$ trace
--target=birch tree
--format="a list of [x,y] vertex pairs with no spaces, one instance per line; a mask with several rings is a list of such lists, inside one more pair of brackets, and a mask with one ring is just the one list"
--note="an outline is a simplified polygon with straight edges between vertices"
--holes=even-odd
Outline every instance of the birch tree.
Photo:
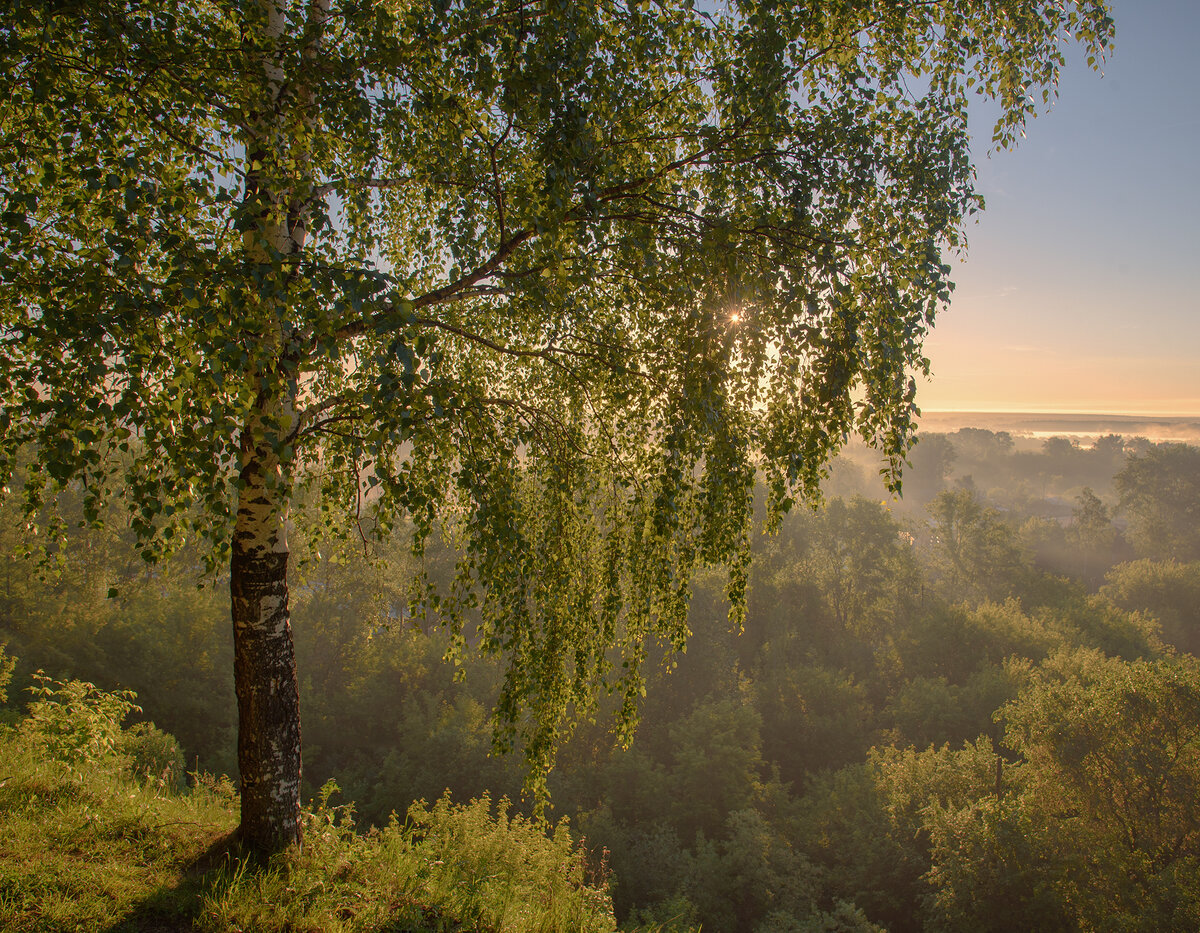
[[606,692],[619,695],[618,737],[629,738],[642,688],[641,664],[655,643],[683,649],[690,578],[700,565],[725,565],[734,624],[740,624],[756,476],[767,486],[771,517],[816,493],[826,462],[852,433],[873,443],[894,480],[912,436],[923,339],[951,292],[945,256],[963,245],[963,221],[976,210],[966,104],[975,92],[1000,102],[993,143],[1004,148],[1051,98],[1071,38],[1097,64],[1113,33],[1103,0],[857,0],[787,3],[620,0],[3,0],[0,33],[5,90],[0,107],[0,469],[30,462],[20,494],[33,510],[68,483],[83,490],[90,518],[122,501],[149,557],[200,536],[215,566],[228,561],[236,661],[243,841],[266,852],[299,840],[300,715],[288,611],[289,504],[311,495],[365,534],[411,526],[417,555],[434,534],[447,536],[460,559],[454,588],[416,593],[413,606],[449,626],[461,647],[504,653],[509,666],[496,711],[498,745],[524,747],[536,790],[569,726]]

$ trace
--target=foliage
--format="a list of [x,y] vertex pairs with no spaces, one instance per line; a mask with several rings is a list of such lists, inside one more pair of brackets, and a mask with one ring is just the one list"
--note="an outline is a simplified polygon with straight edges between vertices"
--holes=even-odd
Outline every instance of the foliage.
[[670,786],[675,791],[670,816],[682,839],[692,839],[699,834],[711,838],[718,835],[727,815],[749,807],[759,795],[762,764],[760,731],[761,719],[754,707],[738,698],[705,702],[672,728],[670,738],[673,762]]
[[1131,458],[1114,480],[1120,499],[1120,507],[1130,518],[1129,536],[1139,555],[1156,559],[1200,560],[1200,449],[1183,444],[1161,444]]
[[908,681],[897,690],[884,714],[890,728],[886,734],[893,745],[923,747],[948,743],[956,745],[983,735],[998,739],[998,731],[992,721],[995,710],[1016,696],[1029,677],[1030,665],[1028,661],[1011,658],[1001,665],[985,665],[973,672],[961,684],[949,683],[945,677],[917,678]]
[[1110,507],[1086,485],[1075,499],[1076,505],[1065,528],[1060,523],[1063,518],[1031,517],[1021,526],[1021,540],[1034,551],[1036,566],[1051,573],[1079,579],[1090,589],[1096,589],[1109,569],[1132,556],[1132,551],[1124,536],[1113,522]]
[[910,677],[941,677],[954,684],[964,684],[980,667],[1003,664],[1011,656],[1039,660],[1064,641],[1062,633],[1026,613],[1014,598],[1001,603],[983,602],[975,606],[964,605],[931,607],[898,636],[900,657],[905,673]]
[[1055,889],[1053,870],[1046,870],[1046,854],[1039,845],[1046,828],[1035,823],[1039,816],[1015,796],[983,797],[951,807],[937,808],[929,815],[928,826],[931,842],[931,865],[926,877],[932,890],[927,900],[930,929],[994,931],[998,933],[1015,928],[1060,931],[1079,929],[1061,892]]
[[1035,613],[1039,623],[1062,636],[1068,645],[1086,648],[1098,648],[1110,656],[1131,660],[1154,657],[1164,652],[1157,621],[1142,614],[1122,611],[1102,597],[1073,598],[1058,606],[1041,607]]
[[634,922],[695,926],[698,922],[697,908],[687,897],[691,856],[675,829],[668,823],[651,819],[631,819],[626,812],[620,820],[607,808],[581,814],[578,823],[592,848],[592,859],[604,862],[612,873],[611,887],[616,915],[627,923]]
[[838,628],[852,631],[864,641],[880,641],[895,624],[894,607],[903,604],[896,594],[916,586],[917,572],[907,540],[884,504],[856,496],[850,502],[834,498],[810,519],[810,544],[806,559],[798,570],[803,579],[813,582],[825,596],[827,607]]
[[1200,906],[1195,880],[1200,827],[1191,804],[1200,778],[1200,673],[1194,658],[1120,662],[1094,652],[1057,653],[1035,675],[1019,697],[1002,708],[1006,744],[1022,756],[1018,766],[1004,770],[1004,782],[990,800],[982,795],[930,813],[929,828],[933,842],[929,880],[935,891],[929,905],[935,929],[1186,929],[1195,924]]
[[141,722],[123,731],[117,746],[117,752],[125,761],[127,770],[136,778],[145,783],[152,783],[166,789],[177,790],[183,785],[186,767],[181,748],[174,736],[159,729],[153,723]]
[[79,770],[108,768],[121,771],[148,785],[174,789],[181,784],[185,767],[181,750],[174,737],[156,728],[153,723],[140,722],[127,729],[122,724],[131,713],[139,713],[143,710],[133,702],[137,695],[131,690],[105,691],[88,682],[56,680],[39,671],[34,674],[34,686],[27,688],[34,698],[18,729],[26,742],[45,756]]
[[1159,561],[1141,560],[1118,565],[1109,571],[1100,592],[1103,597],[1125,610],[1146,612],[1160,622],[1164,640],[1194,655],[1200,655],[1200,560],[1184,563],[1174,560]]
[[1114,887],[1094,886],[1085,911],[1097,918],[1112,910],[1130,914],[1162,908],[1161,892],[1155,889],[1169,868],[1186,870],[1200,859],[1200,826],[1193,804],[1200,787],[1200,664],[1190,657],[1121,663],[1093,654],[1058,658],[1020,699],[1005,708],[1006,740],[1030,762],[1036,783],[1031,788],[1043,812],[1067,813],[1075,836],[1088,842],[1083,851],[1117,861],[1126,871],[1107,876]]
[[821,663],[861,677],[872,677],[885,664],[896,632],[903,629],[915,613],[925,587],[911,535],[886,504],[858,494],[848,501],[833,497],[819,509],[791,514],[783,521],[778,534],[764,540],[756,554],[751,595],[755,626],[745,634],[744,642],[758,644],[762,661],[771,653],[769,664],[799,667],[819,658]]
[[750,933],[761,928],[762,922],[778,927],[786,919],[801,920],[814,911],[817,879],[814,869],[772,822],[753,809],[732,811],[719,841],[704,841],[697,845],[687,881],[688,897],[709,926],[735,933]]
[[872,744],[872,710],[866,687],[844,672],[823,665],[807,664],[762,673],[757,682],[759,696],[758,705],[762,712],[763,757],[777,767],[782,778],[800,788],[808,774],[824,769],[840,767],[859,758],[863,749]]
[[[906,500],[925,505],[943,490],[957,456],[957,447],[943,434],[923,434],[910,452],[904,491]],[[961,444],[961,431],[956,439]]]
[[21,724],[22,732],[54,758],[73,763],[93,763],[115,755],[122,737],[122,722],[132,712],[140,712],[141,708],[132,702],[136,695],[131,691],[104,691],[89,683],[75,680],[66,682],[56,680],[39,671],[34,675],[35,685],[28,689],[35,699],[30,705],[28,718]]
[[[607,879],[596,875],[584,848],[573,843],[565,820],[558,823],[550,835],[522,816],[508,816],[509,802],[501,801],[493,812],[487,796],[463,806],[453,806],[445,796],[431,808],[418,804],[409,810],[407,822],[413,857],[429,866],[422,875],[423,889],[467,916],[480,916],[500,929],[523,930],[608,929],[612,924],[611,905],[604,887]],[[464,889],[462,878],[477,889]]]
[[1025,565],[1014,529],[1003,520],[1000,511],[981,502],[974,490],[964,488],[940,493],[929,506],[940,573],[946,591],[965,595],[974,600],[985,599],[1001,600],[1021,591],[1024,583]]

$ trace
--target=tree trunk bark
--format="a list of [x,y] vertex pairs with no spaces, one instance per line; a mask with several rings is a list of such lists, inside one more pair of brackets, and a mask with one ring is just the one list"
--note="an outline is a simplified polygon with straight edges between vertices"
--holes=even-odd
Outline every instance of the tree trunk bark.
[[300,808],[301,748],[298,685],[288,605],[286,528],[293,456],[283,440],[295,426],[297,389],[294,372],[281,364],[287,351],[288,270],[280,269],[281,258],[300,256],[306,243],[312,187],[310,146],[315,121],[310,80],[321,45],[329,9],[328,0],[311,0],[307,10],[309,21],[302,31],[304,68],[288,82],[278,53],[289,27],[285,0],[256,0],[264,16],[255,23],[267,93],[247,119],[244,211],[248,222],[243,241],[247,260],[263,272],[249,287],[246,305],[255,310],[263,328],[259,338],[263,362],[250,376],[258,400],[242,436],[242,468],[231,560],[231,597],[235,652],[235,689],[239,705],[238,758],[241,775],[241,841],[255,853],[268,854],[301,842]]
[[278,481],[269,483],[261,457],[252,457],[243,468],[231,562],[231,601],[235,654],[235,688],[238,704],[238,756],[241,786],[241,840],[251,851],[267,855],[301,841],[300,808],[301,748],[298,683],[288,607],[286,517],[286,495]]

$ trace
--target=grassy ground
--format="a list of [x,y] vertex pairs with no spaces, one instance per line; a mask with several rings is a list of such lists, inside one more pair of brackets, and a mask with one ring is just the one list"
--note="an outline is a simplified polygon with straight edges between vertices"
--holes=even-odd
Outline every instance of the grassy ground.
[[414,807],[406,819],[367,834],[354,833],[352,806],[332,804],[330,786],[306,813],[305,846],[260,865],[240,857],[233,839],[237,803],[229,782],[203,779],[183,791],[175,787],[170,739],[159,733],[130,734],[108,721],[85,723],[98,701],[77,697],[17,726],[0,726],[0,929],[14,933],[114,933],[332,931],[383,933],[465,931],[525,933],[616,930],[605,881],[590,877],[586,857],[572,842],[565,825],[550,833],[484,798],[461,806],[445,801]]
[[13,933],[209,931],[414,931],[612,931],[611,902],[602,884],[588,884],[584,857],[573,847],[564,827],[550,836],[484,799],[459,807],[445,801],[412,810],[407,821],[361,836],[350,831],[349,808],[318,804],[306,816],[306,845],[263,866],[240,858],[232,841],[235,807],[230,788],[210,782],[179,795],[108,769],[43,760],[8,737],[0,739],[0,928]]

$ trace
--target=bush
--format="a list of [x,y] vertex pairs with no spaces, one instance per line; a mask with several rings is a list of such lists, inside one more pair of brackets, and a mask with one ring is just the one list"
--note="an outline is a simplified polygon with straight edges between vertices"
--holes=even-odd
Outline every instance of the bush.
[[[58,681],[39,671],[34,676],[35,684],[28,690],[36,697],[19,729],[24,738],[44,756],[76,768],[99,766],[126,772],[141,782],[166,790],[178,790],[185,772],[183,753],[175,737],[144,721],[126,729],[121,725],[129,714],[142,711],[132,690],[104,691],[85,681]],[[5,669],[0,657],[0,675]]]
[[500,929],[531,931],[535,929],[610,930],[616,928],[605,878],[593,878],[584,845],[573,845],[565,819],[549,834],[521,815],[508,816],[509,802],[501,799],[492,815],[492,803],[486,795],[465,805],[454,805],[446,795],[430,808],[420,801],[409,809],[405,843],[422,862],[426,895],[449,905],[461,916],[485,918]]
[[179,744],[173,736],[159,729],[152,723],[142,722],[121,733],[116,749],[129,772],[143,783],[152,783],[161,789],[175,791],[180,789],[185,771],[185,759]]
[[123,736],[122,722],[129,713],[142,711],[134,702],[135,694],[131,691],[102,691],[93,684],[77,680],[57,681],[40,670],[34,674],[35,684],[27,689],[35,698],[20,728],[24,735],[50,757],[75,765],[96,763],[115,756]]

